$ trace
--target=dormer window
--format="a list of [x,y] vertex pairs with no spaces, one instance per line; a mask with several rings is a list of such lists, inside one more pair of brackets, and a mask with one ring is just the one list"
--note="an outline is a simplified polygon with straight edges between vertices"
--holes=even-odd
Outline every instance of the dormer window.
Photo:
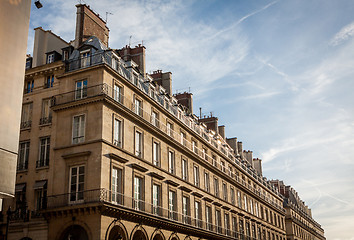
[[52,54],[48,54],[47,57],[47,64],[54,62],[54,53],[50,53]]
[[81,67],[86,67],[90,66],[91,63],[90,58],[90,49],[86,50],[80,52],[81,63]]

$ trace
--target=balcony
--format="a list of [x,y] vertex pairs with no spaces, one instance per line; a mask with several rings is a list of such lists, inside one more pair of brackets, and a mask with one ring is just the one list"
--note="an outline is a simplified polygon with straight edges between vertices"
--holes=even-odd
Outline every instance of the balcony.
[[43,125],[47,125],[52,123],[52,116],[51,115],[49,116],[40,118],[40,123],[38,124]]
[[70,201],[70,193],[52,196],[48,196],[47,208],[46,212],[55,211],[55,209],[68,207],[77,208],[84,207],[86,205],[95,203],[101,205],[105,204],[129,213],[131,218],[131,214],[132,214],[146,218],[157,218],[161,223],[166,222],[169,224],[173,223],[182,224],[186,227],[191,227],[205,231],[205,234],[211,233],[226,236],[243,236],[247,239],[255,239],[231,230],[223,228],[201,220],[193,218],[190,216],[184,215],[176,211],[172,211],[171,209],[167,209],[149,203],[142,200],[138,200],[128,196],[118,193],[113,193],[109,190],[105,189],[95,189],[81,192],[80,196],[83,196],[78,200],[74,201]]

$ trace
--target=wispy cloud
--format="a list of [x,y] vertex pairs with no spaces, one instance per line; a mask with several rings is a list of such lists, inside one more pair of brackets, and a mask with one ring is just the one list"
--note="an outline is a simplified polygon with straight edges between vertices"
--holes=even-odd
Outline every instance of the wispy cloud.
[[351,38],[354,34],[354,22],[351,23],[345,26],[337,33],[335,35],[330,42],[330,45],[335,46],[336,46],[342,43]]

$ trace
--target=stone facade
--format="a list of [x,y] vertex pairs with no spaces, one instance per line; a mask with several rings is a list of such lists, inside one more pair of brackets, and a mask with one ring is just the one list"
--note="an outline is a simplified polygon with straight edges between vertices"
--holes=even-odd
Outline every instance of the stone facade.
[[[123,49],[109,49],[96,37],[89,37],[71,53],[69,60],[59,61],[28,69],[25,75],[25,81],[34,82],[33,92],[24,91],[23,109],[31,105],[32,125],[22,129],[20,137],[21,159],[16,181],[16,200],[4,202],[4,210],[11,206],[13,211],[10,216],[8,239],[90,239],[152,239],[156,240],[203,239],[253,239],[286,240],[285,212],[282,195],[248,161],[239,141],[229,145],[224,135],[210,128],[178,102],[178,96],[172,96],[130,59],[124,60],[119,54]],[[50,109],[47,108],[46,99],[50,99]],[[252,157],[247,151],[247,158]]]

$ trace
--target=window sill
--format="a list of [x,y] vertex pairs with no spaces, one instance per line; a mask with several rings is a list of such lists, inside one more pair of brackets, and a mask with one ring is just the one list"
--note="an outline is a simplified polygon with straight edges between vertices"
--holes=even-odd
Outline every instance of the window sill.
[[49,166],[42,166],[40,167],[36,167],[36,172],[43,170],[48,170],[49,168]]

